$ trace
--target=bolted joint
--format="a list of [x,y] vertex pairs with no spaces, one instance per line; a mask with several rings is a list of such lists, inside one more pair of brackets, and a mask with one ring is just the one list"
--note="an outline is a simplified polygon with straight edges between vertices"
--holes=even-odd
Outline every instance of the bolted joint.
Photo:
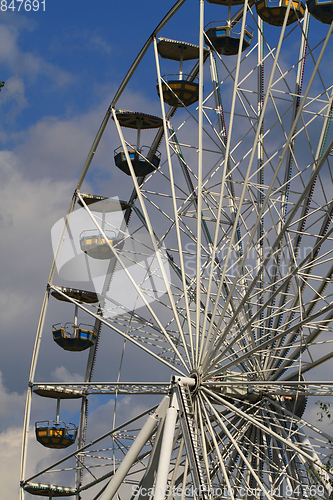
[[184,385],[186,385],[190,387],[194,387],[196,383],[196,382],[195,378],[189,377],[187,377],[173,376],[172,381],[173,384]]

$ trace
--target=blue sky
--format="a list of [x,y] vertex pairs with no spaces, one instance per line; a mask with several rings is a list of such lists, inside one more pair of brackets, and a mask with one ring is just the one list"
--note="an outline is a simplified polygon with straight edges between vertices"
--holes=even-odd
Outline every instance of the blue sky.
[[[0,94],[0,193],[1,263],[0,308],[2,345],[0,353],[0,478],[2,495],[7,498],[16,498],[18,493],[19,464],[22,422],[24,413],[25,395],[37,322],[52,259],[51,228],[66,212],[80,172],[98,128],[115,92],[139,50],[163,16],[173,4],[173,0],[137,2],[133,0],[118,2],[112,0],[46,0],[46,10],[35,12],[0,12],[0,80],[7,82]],[[106,138],[96,155],[94,172],[89,182],[97,193],[106,196],[119,196],[128,189],[121,173],[113,166],[113,150],[119,142],[107,131]],[[123,98],[124,108],[160,114],[159,100],[155,90],[155,77],[148,76],[149,63],[144,60]],[[198,1],[187,1],[183,9],[182,38],[197,44],[197,27],[194,20],[198,7]],[[78,378],[82,376],[80,364],[76,359],[71,374],[58,360],[52,360],[52,374],[57,380]],[[171,38],[180,38],[177,17],[165,35]],[[41,459],[49,453],[37,444],[32,444],[31,454]],[[45,364],[49,362],[46,345],[40,353]],[[43,400],[37,407],[45,415],[49,408]],[[208,5],[208,9],[214,16],[219,11],[217,6]],[[121,349],[121,342],[112,346],[116,357]],[[99,422],[103,433],[103,422]]]

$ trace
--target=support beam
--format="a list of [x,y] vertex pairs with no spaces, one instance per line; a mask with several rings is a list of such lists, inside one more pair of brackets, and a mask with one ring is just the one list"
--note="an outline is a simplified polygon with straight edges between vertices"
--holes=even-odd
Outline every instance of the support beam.
[[174,432],[178,413],[178,406],[176,394],[174,392],[173,395],[170,406],[167,410],[165,420],[160,454],[160,458],[157,471],[154,500],[164,500],[166,492],[167,479],[168,475],[172,449]]
[[126,475],[143,447],[152,434],[158,422],[165,414],[169,401],[169,397],[165,396],[154,414],[150,415],[138,435],[115,474],[100,498],[100,500],[111,500],[117,491]]

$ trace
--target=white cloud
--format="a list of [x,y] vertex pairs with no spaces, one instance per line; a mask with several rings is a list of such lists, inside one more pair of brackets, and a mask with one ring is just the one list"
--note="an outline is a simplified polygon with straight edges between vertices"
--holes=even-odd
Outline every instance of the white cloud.
[[63,382],[79,382],[83,380],[83,375],[76,373],[70,373],[68,369],[63,366],[58,366],[51,374],[52,378],[56,381]]
[[48,77],[54,83],[59,86],[66,85],[72,81],[72,77],[69,73],[54,65],[44,60],[44,59],[37,55],[21,50],[19,42],[20,29],[16,26],[9,24],[0,24],[0,63],[7,66],[18,75],[25,75],[33,79],[35,79],[37,75],[42,74]]
[[[19,493],[20,477],[21,450],[22,436],[22,428],[18,427],[11,427],[0,433],[0,461],[1,465],[0,470],[1,498],[18,498]],[[40,445],[36,440],[34,434],[34,429],[31,427],[29,434],[29,459],[27,463],[25,479],[32,475],[38,468],[32,466],[39,462],[40,469],[47,464],[51,462],[51,450]]]
[[15,392],[10,393],[4,385],[2,378],[2,374],[0,371],[0,429],[4,429],[0,433],[0,473],[1,497],[6,498],[18,498],[20,463],[21,450],[22,430],[21,424],[23,420],[25,401],[25,394],[19,394]]
[[34,181],[24,177],[20,172],[24,167],[24,160],[9,151],[2,151],[0,155],[0,219],[2,235],[0,243],[2,258],[6,264],[6,268],[2,270],[5,275],[10,271],[20,280],[20,285],[15,279],[10,283],[10,287],[19,290],[22,285],[22,278],[32,277],[32,272],[36,272],[44,260],[44,254],[48,260],[52,252],[45,253],[45,246],[49,245],[51,252],[50,229],[52,224],[67,208],[73,189],[73,184],[69,185],[63,181],[54,182],[47,178],[41,178]]
[[28,106],[28,102],[25,93],[25,87],[23,79],[16,76],[14,76],[7,79],[5,83],[5,87],[1,90],[1,97],[0,104],[2,107],[8,104],[13,104],[10,109],[10,113],[7,114],[7,119],[13,122],[15,118],[24,108]]
[[[113,395],[106,403],[101,404],[89,413],[87,434],[87,440],[93,440],[111,431],[113,427],[114,409],[115,398]],[[157,400],[153,398],[149,397],[144,401],[136,396],[118,396],[116,407],[116,416],[115,427],[123,424],[143,412],[156,403],[162,400],[162,396],[157,396]],[[146,415],[140,422],[137,427],[140,428],[148,417]],[[90,403],[93,408],[94,406],[94,401],[91,397]],[[135,428],[137,425],[133,424]]]
[[22,431],[19,427],[10,428],[0,434],[0,461],[1,465],[0,470],[1,495],[5,498],[18,498],[19,488],[20,466],[21,443]]
[[[68,118],[60,119],[56,117],[46,117],[23,132],[17,135],[16,140],[20,142],[15,151],[18,158],[20,171],[26,176],[36,180],[36,176],[44,178],[48,177],[60,181],[68,178],[77,179],[86,159],[92,142],[108,104],[105,102],[93,110]],[[112,150],[108,142],[107,147],[103,146],[98,150],[97,157],[105,169],[110,166],[112,158],[110,154]],[[73,191],[76,183],[72,182]]]
[[112,49],[110,45],[99,35],[95,33],[91,35],[90,40],[92,47],[96,48],[96,50],[104,52],[108,54],[112,53]]

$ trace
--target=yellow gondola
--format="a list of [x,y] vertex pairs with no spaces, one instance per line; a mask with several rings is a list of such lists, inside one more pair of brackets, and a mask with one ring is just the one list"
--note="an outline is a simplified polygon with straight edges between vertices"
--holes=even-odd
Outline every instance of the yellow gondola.
[[[128,152],[131,164],[137,177],[144,177],[159,168],[160,158],[160,153],[157,151],[150,151],[150,147],[146,155],[145,155],[143,150],[146,146],[140,147],[140,140],[141,130],[148,129],[160,128],[163,126],[163,122],[161,118],[143,113],[122,110],[118,110],[116,114],[117,119],[121,127],[136,129],[137,131],[137,143],[136,148],[132,146]],[[125,152],[120,148],[116,149],[114,157],[116,166],[121,170],[128,175],[131,175],[130,170]]]
[[[198,101],[199,95],[199,84],[197,78],[193,78],[183,73],[183,61],[195,60],[199,58],[199,47],[195,45],[186,42],[160,38],[157,45],[159,55],[163,58],[175,61],[179,61],[179,73],[172,75],[163,75],[162,80],[162,86],[163,100],[170,106],[180,107],[184,106],[188,107]],[[158,83],[156,86],[159,97],[160,91]]]
[[321,22],[326,24],[330,24],[333,20],[333,0],[326,1],[318,0],[311,0],[307,2],[308,9],[311,15]]
[[66,448],[74,443],[76,439],[77,432],[77,428],[73,423],[67,424],[63,422],[49,421],[41,421],[35,423],[35,428],[36,438],[39,443],[46,447],[51,448],[61,449]]
[[[275,3],[268,0],[258,0],[255,4],[258,16],[262,19],[269,24],[277,26],[282,26],[283,24],[287,8],[288,8],[289,0],[282,0],[278,3]],[[299,0],[292,0],[292,5],[291,5],[287,22],[287,26],[295,22],[299,19],[303,18],[305,11],[305,5]]]
[[109,245],[115,246],[119,241],[119,239],[117,239],[114,231],[104,231],[106,238],[102,234],[98,234],[96,230],[85,230],[80,235],[80,246],[82,251],[91,257],[95,259],[110,259],[113,255],[112,250]]
[[[236,25],[231,26],[227,21],[221,21],[208,24],[205,29],[205,31],[207,36],[218,53],[224,55],[237,55],[241,39],[241,32],[237,30]],[[250,46],[253,37],[251,28],[247,27],[244,30],[244,35],[242,47],[242,51],[246,50]]]
[[[176,75],[164,75],[162,85],[163,99],[169,106],[173,106],[178,107],[184,106],[188,107],[198,101],[199,95],[199,85],[197,81],[181,80],[171,77]],[[157,84],[156,88],[159,96],[160,96],[159,87]]]
[[[148,146],[143,146],[137,151],[133,145],[132,147],[128,152],[135,174],[138,177],[145,176],[151,173],[159,167],[161,154],[157,151],[151,156],[149,161],[146,157],[144,151],[146,150],[148,153]],[[114,152],[114,157],[116,166],[121,170],[128,175],[131,175],[126,156],[125,152],[119,146]]]
[[53,326],[53,338],[56,343],[65,350],[72,351],[82,351],[89,348],[94,344],[97,337],[96,331],[94,327],[90,325],[86,325],[82,324],[77,325],[74,323],[66,323],[63,327],[60,323]]

